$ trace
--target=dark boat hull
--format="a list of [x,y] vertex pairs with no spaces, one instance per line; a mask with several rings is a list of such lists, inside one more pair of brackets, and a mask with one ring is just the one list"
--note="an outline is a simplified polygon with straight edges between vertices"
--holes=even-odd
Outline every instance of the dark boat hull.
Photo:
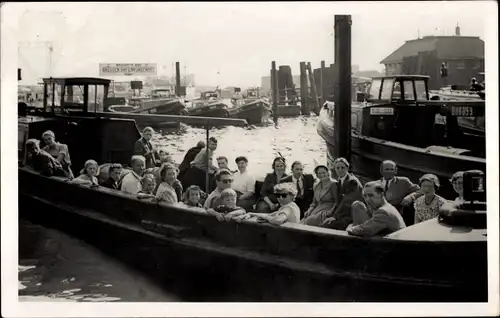
[[[482,171],[486,171],[486,160],[467,156],[454,155],[447,153],[440,154],[438,151],[427,151],[421,148],[408,146],[392,142],[388,142],[374,138],[360,136],[353,133],[351,136],[351,166],[354,173],[365,181],[370,180],[375,180],[380,178],[379,165],[385,160],[393,160],[397,162],[398,166],[398,170],[400,174],[408,177],[415,182],[425,173],[432,173],[439,177],[441,184],[440,193],[446,197],[453,197],[456,195],[448,181],[451,176],[457,171],[461,171],[478,169]],[[329,160],[333,159],[335,146],[333,121],[326,109],[322,109],[317,125],[317,133],[326,141]]]
[[300,116],[301,114],[301,107],[297,105],[288,105],[290,106],[282,105],[278,105],[277,109],[277,113],[278,117],[293,117]]
[[271,108],[268,103],[261,100],[254,100],[256,101],[251,101],[243,105],[229,109],[229,113],[232,118],[236,118],[243,119],[247,120],[248,124],[258,125],[264,123],[266,123],[271,116],[272,112]]
[[[406,241],[387,239],[364,239],[348,236],[343,232],[289,224],[277,228],[268,224],[219,222],[207,214],[161,204],[145,203],[125,194],[106,189],[92,189],[69,184],[53,178],[47,178],[24,169],[19,169],[20,217],[64,230],[93,244],[152,275],[158,282],[168,284],[182,278],[181,288],[185,288],[187,301],[227,301],[229,296],[231,301],[348,301],[352,300],[379,301],[487,301],[486,241],[472,242],[442,242]],[[432,264],[421,266],[424,259],[432,259]],[[205,295],[201,290],[204,286],[210,286]],[[213,280],[208,285],[206,279]]]
[[204,106],[198,107],[194,107],[187,110],[187,114],[190,116],[195,116],[214,117],[225,118],[229,117],[228,106],[223,103],[212,103],[214,104],[209,104]]
[[143,107],[132,111],[133,113],[146,114],[151,114],[174,115],[186,115],[185,106],[179,99],[173,98],[175,99],[157,100],[152,100],[144,103]]

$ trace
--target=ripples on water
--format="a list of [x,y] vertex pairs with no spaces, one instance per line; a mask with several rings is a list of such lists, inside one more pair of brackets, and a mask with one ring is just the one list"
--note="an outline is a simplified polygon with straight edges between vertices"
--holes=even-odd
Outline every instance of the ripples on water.
[[[123,264],[105,255],[95,248],[81,241],[57,231],[26,222],[20,220],[19,233],[19,300],[24,301],[81,301],[92,302],[115,301],[180,301],[178,297],[167,292],[155,285],[139,273]],[[316,163],[326,164],[326,145],[316,132],[317,117],[279,119],[279,128],[273,126],[248,128],[230,127],[210,130],[210,136],[216,137],[219,141],[215,156],[228,156],[230,169],[236,169],[235,158],[244,154],[249,160],[249,170],[258,179],[263,179],[266,173],[270,172],[272,160],[280,152],[287,160],[288,168],[294,160],[302,161],[306,172],[312,172]],[[182,162],[185,152],[199,141],[206,140],[206,134],[204,129],[193,128],[184,126],[185,132],[177,134],[156,134],[154,140],[164,149],[171,153],[177,163]]]
[[[218,147],[214,155],[214,165],[216,156],[228,156],[230,169],[236,170],[235,157],[243,155],[249,159],[249,171],[259,179],[263,179],[266,173],[271,171],[272,159],[280,153],[286,158],[289,168],[294,160],[302,161],[305,171],[311,174],[316,163],[321,164],[326,164],[326,144],[317,133],[316,128],[317,117],[279,118],[279,127],[275,129],[274,124],[264,127],[243,128],[239,127],[227,127],[219,129],[210,129],[210,135],[218,139]],[[171,153],[174,160],[178,163],[182,162],[185,152],[199,141],[206,141],[206,130],[198,128],[185,127],[186,132],[182,134],[174,134],[168,135],[156,134],[153,139],[162,148]]]

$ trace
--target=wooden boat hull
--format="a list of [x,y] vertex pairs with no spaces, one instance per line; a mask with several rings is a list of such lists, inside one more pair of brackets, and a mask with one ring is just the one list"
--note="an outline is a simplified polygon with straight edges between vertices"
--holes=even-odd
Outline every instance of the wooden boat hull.
[[229,109],[229,113],[232,118],[236,118],[245,119],[250,124],[256,125],[264,123],[268,121],[272,114],[271,108],[269,104],[261,100],[255,100],[247,103],[243,105]]
[[179,99],[174,98],[172,99],[160,99],[143,102],[143,104],[141,108],[132,111],[133,113],[146,114],[150,114],[173,115],[186,115],[185,106]]
[[[487,301],[486,241],[464,242],[407,241],[383,238],[363,239],[349,236],[344,232],[292,224],[276,227],[268,224],[221,222],[204,213],[167,205],[142,202],[129,195],[107,189],[93,189],[69,184],[55,178],[47,178],[26,169],[19,168],[19,200],[21,217],[53,227],[57,227],[85,240],[135,266],[154,277],[157,282],[170,285],[179,280],[188,301],[236,301],[344,301],[348,300],[383,301]],[[425,259],[432,259],[432,264],[425,263]],[[204,286],[209,288],[203,293]]]
[[[456,155],[444,152],[440,152],[441,149],[428,150],[373,138],[360,136],[353,133],[351,136],[351,163],[352,171],[364,181],[380,179],[380,174],[379,167],[382,161],[390,159],[396,161],[398,165],[398,170],[400,174],[408,177],[415,182],[425,173],[432,173],[439,177],[442,184],[438,192],[446,197],[453,197],[456,195],[451,186],[448,180],[455,172],[469,170],[478,169],[482,171],[486,171],[486,160],[473,157]],[[334,148],[335,150],[333,119],[329,115],[327,109],[322,109],[320,115],[317,125],[317,133],[326,141],[329,161],[331,162],[334,157]]]

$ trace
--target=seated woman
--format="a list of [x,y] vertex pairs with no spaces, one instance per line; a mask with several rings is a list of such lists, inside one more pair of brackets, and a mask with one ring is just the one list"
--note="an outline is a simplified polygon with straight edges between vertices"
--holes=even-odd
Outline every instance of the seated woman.
[[463,171],[459,171],[455,173],[454,173],[452,177],[450,178],[450,182],[452,185],[454,190],[458,195],[458,196],[454,201],[455,203],[460,204],[464,202],[463,193],[463,177],[464,173]]
[[336,203],[338,203],[338,182],[331,178],[329,169],[323,165],[319,165],[313,170],[319,180],[313,187],[314,194],[313,201],[307,211],[305,212],[304,217],[300,222],[301,224],[315,226],[320,226],[326,218],[327,216],[332,214]]
[[117,163],[114,163],[109,166],[108,173],[108,178],[104,181],[100,183],[101,186],[112,189],[119,190],[119,182],[121,178],[123,168],[121,164]]
[[178,203],[180,198],[182,198],[182,185],[178,179],[177,181],[177,168],[170,164],[165,164],[160,172],[161,182],[156,192],[156,199],[165,203],[172,204]]
[[183,198],[182,205],[185,207],[193,208],[194,207],[198,208],[202,208],[202,206],[200,202],[199,203],[201,196],[201,190],[198,186],[194,185],[193,185],[189,187],[188,187],[184,193]]
[[258,222],[268,222],[274,225],[281,225],[287,222],[294,223],[298,223],[300,219],[300,209],[294,201],[297,194],[296,186],[292,183],[282,183],[274,186],[274,193],[277,198],[281,207],[276,211],[269,214],[263,213],[256,213],[250,212],[244,215],[234,218],[238,221],[245,218],[255,216]]
[[424,195],[415,200],[414,206],[415,212],[415,224],[431,219],[438,217],[440,208],[446,203],[446,200],[440,196],[435,193],[439,188],[440,185],[438,177],[432,174],[425,174],[420,178],[419,183],[421,190],[424,194]]
[[141,179],[141,187],[142,189],[138,192],[137,197],[139,199],[155,199],[154,190],[156,187],[156,183],[154,175],[150,174],[145,174]]
[[71,161],[67,144],[62,144],[55,141],[55,135],[52,131],[48,130],[42,134],[42,138],[46,145],[41,149],[48,153],[59,162],[70,178],[74,177],[73,173],[71,169]]
[[260,194],[261,198],[257,200],[256,207],[256,211],[259,213],[269,213],[275,211],[279,208],[278,200],[274,194],[274,186],[279,183],[281,179],[287,176],[285,172],[286,168],[286,160],[282,157],[278,157],[273,160],[272,168],[274,172],[268,173],[265,178],[262,186]]
[[27,159],[26,164],[41,174],[46,176],[50,176],[69,177],[62,167],[60,163],[56,160],[48,153],[40,149],[39,144],[39,140],[35,139],[28,139],[25,146],[26,147]]
[[91,159],[85,162],[84,167],[80,172],[80,175],[76,178],[70,181],[71,183],[75,184],[93,186],[98,186],[98,181],[96,176],[97,176],[99,172],[98,170],[98,166],[97,162]]
[[247,212],[243,208],[236,206],[237,200],[237,196],[236,191],[230,188],[222,190],[220,198],[222,204],[214,208],[208,208],[207,213],[216,217],[218,221],[228,221],[235,217],[245,214]]

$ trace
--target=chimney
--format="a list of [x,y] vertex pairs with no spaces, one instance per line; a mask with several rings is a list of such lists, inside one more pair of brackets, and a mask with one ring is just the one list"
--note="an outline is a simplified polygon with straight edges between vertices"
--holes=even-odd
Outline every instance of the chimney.
[[455,29],[455,36],[460,36],[460,28],[458,24],[458,22]]

